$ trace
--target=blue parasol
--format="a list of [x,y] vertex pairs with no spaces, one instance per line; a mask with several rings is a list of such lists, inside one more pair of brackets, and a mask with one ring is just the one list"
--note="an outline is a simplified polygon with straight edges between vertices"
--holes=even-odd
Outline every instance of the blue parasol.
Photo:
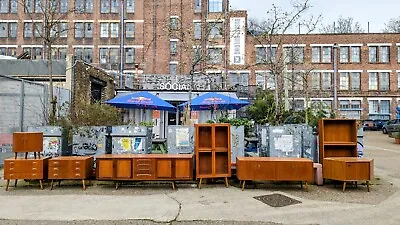
[[148,92],[144,91],[139,91],[141,92],[137,92],[130,94],[129,94],[122,96],[116,97],[104,102],[106,103],[119,108],[132,108],[147,109],[158,110],[175,111],[176,107],[167,102],[160,98]]

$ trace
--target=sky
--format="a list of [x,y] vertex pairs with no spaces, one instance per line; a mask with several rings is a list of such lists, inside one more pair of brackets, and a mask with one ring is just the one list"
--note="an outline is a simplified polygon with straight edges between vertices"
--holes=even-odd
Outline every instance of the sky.
[[[400,9],[400,0],[379,0],[381,1],[371,0],[309,0],[311,7],[305,15],[313,15],[315,16],[322,15],[322,21],[319,26],[331,24],[338,19],[340,15],[343,17],[353,17],[355,21],[360,23],[362,29],[366,32],[368,31],[368,21],[369,23],[369,33],[377,33],[382,32],[387,22],[392,18],[396,18],[400,17],[399,7]],[[280,7],[285,8],[290,12],[290,0],[230,0],[231,9],[236,10],[248,10],[248,18],[265,18],[266,12],[274,4]]]

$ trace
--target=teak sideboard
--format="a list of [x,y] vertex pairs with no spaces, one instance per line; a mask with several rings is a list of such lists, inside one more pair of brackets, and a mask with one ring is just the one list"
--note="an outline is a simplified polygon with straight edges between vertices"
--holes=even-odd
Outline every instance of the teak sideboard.
[[58,180],[60,185],[61,180],[82,180],[83,190],[86,190],[85,180],[90,177],[90,176],[93,171],[93,157],[89,156],[64,156],[60,157],[49,159],[49,164],[48,179],[51,180],[51,191],[53,188],[53,184],[54,180]]
[[290,158],[268,157],[237,157],[237,164],[236,173],[237,177],[242,183],[242,190],[244,190],[245,182],[247,180],[258,180],[281,181],[301,181],[301,187],[304,181],[306,185],[306,189],[308,192],[308,181],[312,181],[314,177],[313,161],[309,159],[301,158]]
[[42,181],[47,179],[48,171],[48,164],[49,156],[44,158],[37,159],[31,158],[18,158],[14,159],[14,158],[4,160],[4,178],[6,181],[6,191],[8,191],[9,184],[10,180],[15,180],[15,186],[16,188],[18,179],[39,180],[40,188],[43,189],[43,185]]
[[343,193],[346,187],[346,182],[357,182],[361,180],[366,181],[368,193],[369,191],[369,181],[373,179],[374,175],[373,174],[374,165],[373,164],[373,159],[358,158],[352,157],[334,157],[330,158],[324,158],[324,170],[323,177],[326,179],[330,179],[334,180],[343,181]]
[[181,180],[193,180],[193,154],[150,154],[146,155],[138,154],[107,154],[96,157],[96,175],[98,180],[111,180],[116,181],[116,189],[118,189],[119,181],[172,181],[172,188],[175,189],[175,185],[174,181]]

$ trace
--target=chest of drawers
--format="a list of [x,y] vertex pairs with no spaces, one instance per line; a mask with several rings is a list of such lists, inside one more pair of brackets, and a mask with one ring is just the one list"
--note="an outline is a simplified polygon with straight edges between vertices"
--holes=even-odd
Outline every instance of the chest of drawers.
[[63,157],[59,157],[50,159],[49,162],[48,179],[52,179],[51,188],[52,190],[53,186],[53,180],[82,180],[83,189],[86,190],[85,181],[88,177],[89,178],[93,170],[93,157],[89,156],[65,156]]

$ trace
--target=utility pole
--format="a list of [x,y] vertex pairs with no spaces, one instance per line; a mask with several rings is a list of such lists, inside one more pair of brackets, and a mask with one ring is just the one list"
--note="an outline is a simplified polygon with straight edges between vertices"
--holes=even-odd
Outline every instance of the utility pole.
[[124,66],[124,38],[125,34],[124,23],[124,16],[125,12],[124,5],[124,0],[121,0],[121,9],[120,14],[121,12],[120,19],[120,28],[121,26],[120,33],[120,87],[121,89],[124,85],[123,84],[123,78],[124,72],[123,74]]
[[335,42],[333,46],[334,54],[334,58],[333,56],[334,64],[333,63],[334,71],[334,88],[333,86],[334,92],[333,96],[334,100],[334,108],[335,116],[337,117],[338,110],[337,93],[337,74],[338,70],[337,65],[337,52],[338,44],[336,43]]

